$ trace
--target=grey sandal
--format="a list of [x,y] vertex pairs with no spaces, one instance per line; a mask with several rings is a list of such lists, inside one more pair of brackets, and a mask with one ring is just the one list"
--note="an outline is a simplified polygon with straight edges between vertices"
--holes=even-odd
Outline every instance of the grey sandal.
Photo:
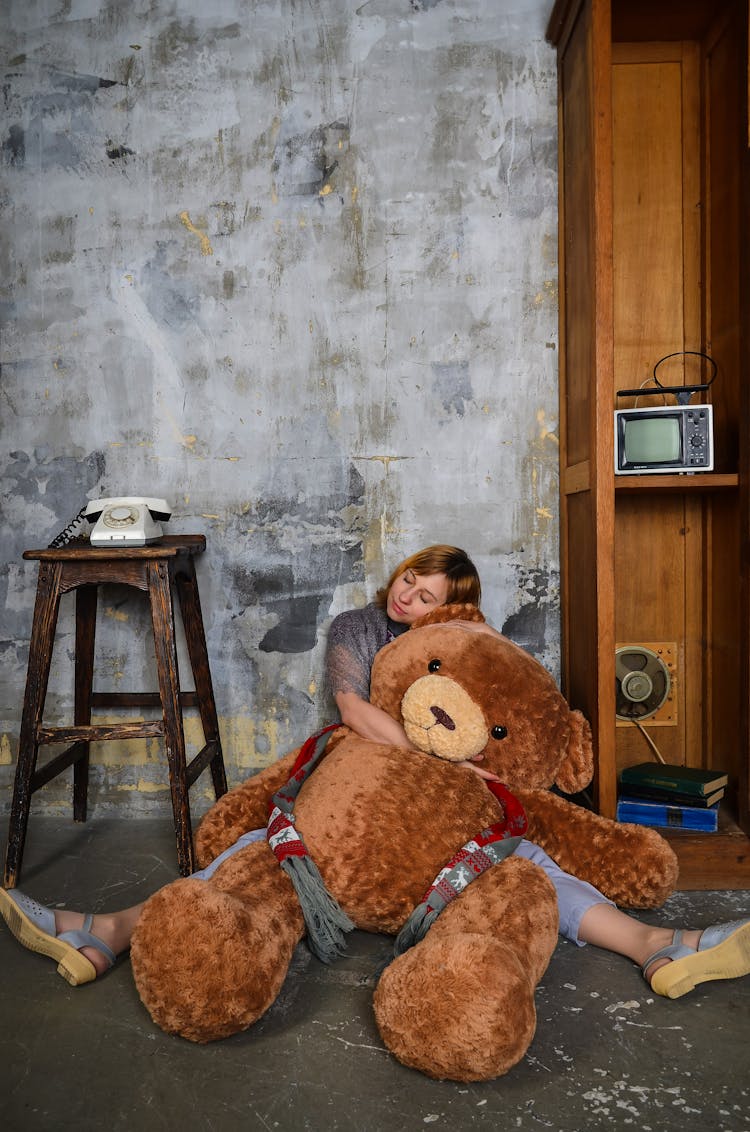
[[654,972],[649,985],[658,994],[675,999],[694,989],[696,985],[707,981],[734,978],[750,973],[750,918],[710,926],[702,932],[696,950],[683,944],[683,931],[675,931],[672,943],[656,952],[643,964],[642,973],[648,982],[647,972],[654,962],[663,958],[671,960]]
[[94,948],[105,956],[109,968],[116,962],[116,955],[100,938],[89,931],[94,917],[90,914],[85,915],[82,929],[68,931],[57,935],[53,911],[17,890],[7,890],[0,888],[0,913],[14,936],[26,948],[48,956],[58,961],[58,971],[71,985],[76,986],[93,981],[97,976],[97,970],[87,957],[81,953],[80,948],[87,947]]

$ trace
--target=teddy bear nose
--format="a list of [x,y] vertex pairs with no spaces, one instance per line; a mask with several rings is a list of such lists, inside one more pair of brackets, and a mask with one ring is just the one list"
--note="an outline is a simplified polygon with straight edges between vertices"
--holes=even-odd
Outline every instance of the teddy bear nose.
[[447,713],[443,709],[438,706],[433,705],[430,709],[436,720],[440,724],[450,731],[455,730],[455,723]]

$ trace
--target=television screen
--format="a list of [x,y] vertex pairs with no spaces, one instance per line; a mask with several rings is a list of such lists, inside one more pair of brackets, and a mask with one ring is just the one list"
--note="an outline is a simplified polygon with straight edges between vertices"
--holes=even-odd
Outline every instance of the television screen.
[[680,421],[678,416],[657,416],[628,419],[624,424],[624,458],[628,465],[670,463],[680,461]]

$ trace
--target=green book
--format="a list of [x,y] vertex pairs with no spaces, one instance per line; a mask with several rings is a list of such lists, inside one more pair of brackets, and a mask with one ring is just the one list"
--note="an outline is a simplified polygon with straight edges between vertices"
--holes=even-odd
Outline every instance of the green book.
[[624,787],[630,785],[677,792],[684,795],[704,796],[726,786],[728,782],[728,775],[720,771],[650,762],[635,765],[624,769],[620,774],[620,781]]

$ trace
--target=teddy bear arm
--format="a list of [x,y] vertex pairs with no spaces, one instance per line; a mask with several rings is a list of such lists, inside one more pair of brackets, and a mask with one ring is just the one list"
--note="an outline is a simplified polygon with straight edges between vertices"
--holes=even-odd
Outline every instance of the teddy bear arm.
[[634,908],[651,908],[660,906],[675,887],[678,871],[676,856],[666,840],[653,829],[615,822],[576,805],[548,791],[538,790],[515,790],[524,807],[529,821],[527,838],[544,849],[563,870],[591,884],[618,905]]
[[196,857],[200,868],[205,867],[225,850],[235,843],[240,836],[251,830],[265,827],[268,821],[270,797],[288,781],[298,753],[296,749],[220,797],[204,816],[195,836]]

